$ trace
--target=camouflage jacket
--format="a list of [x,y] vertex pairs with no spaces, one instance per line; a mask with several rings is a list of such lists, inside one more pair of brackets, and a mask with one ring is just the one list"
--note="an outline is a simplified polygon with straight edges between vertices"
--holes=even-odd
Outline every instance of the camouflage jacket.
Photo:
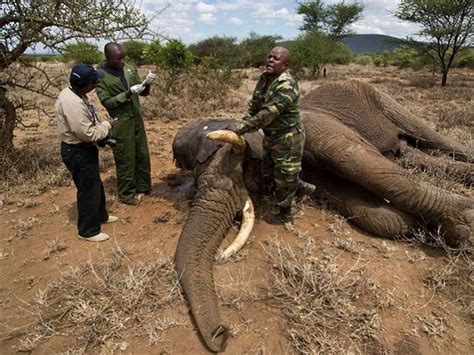
[[248,105],[247,113],[235,130],[239,134],[255,131],[262,128],[267,135],[279,134],[287,132],[294,127],[299,131],[303,131],[303,127],[301,123],[299,111],[299,89],[297,81],[291,75],[288,71],[284,71],[280,76],[273,81],[265,91],[267,77],[264,72],[260,77],[252,97]]

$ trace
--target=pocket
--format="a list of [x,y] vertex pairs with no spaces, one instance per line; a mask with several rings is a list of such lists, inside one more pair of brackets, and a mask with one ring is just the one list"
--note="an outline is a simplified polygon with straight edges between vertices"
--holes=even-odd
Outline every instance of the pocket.
[[74,163],[74,149],[71,147],[64,144],[62,144],[61,147],[61,157],[63,162],[70,171],[74,170],[73,169]]

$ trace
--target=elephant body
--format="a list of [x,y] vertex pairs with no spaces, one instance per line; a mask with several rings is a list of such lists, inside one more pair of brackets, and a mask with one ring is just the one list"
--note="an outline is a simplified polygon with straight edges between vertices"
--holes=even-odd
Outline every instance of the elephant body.
[[[462,146],[443,137],[386,95],[363,83],[351,81],[323,86],[306,95],[301,104],[303,121],[306,131],[302,177],[318,186],[316,196],[323,196],[346,217],[371,233],[390,238],[406,234],[424,224],[440,225],[449,245],[460,247],[471,245],[474,231],[474,202],[470,199],[441,189],[419,180],[394,162],[392,158],[402,155],[409,145],[431,152],[446,153],[461,161],[462,168],[472,173],[473,152]],[[182,285],[198,328],[205,343],[211,351],[224,351],[228,330],[220,321],[212,273],[215,252],[231,225],[234,218],[242,209],[248,194],[264,191],[261,178],[262,136],[257,132],[244,135],[248,147],[243,155],[235,155],[229,144],[210,141],[204,137],[208,131],[225,128],[230,120],[220,119],[195,122],[183,127],[177,135],[172,146],[177,167],[195,171],[198,191],[179,240],[175,261]]]

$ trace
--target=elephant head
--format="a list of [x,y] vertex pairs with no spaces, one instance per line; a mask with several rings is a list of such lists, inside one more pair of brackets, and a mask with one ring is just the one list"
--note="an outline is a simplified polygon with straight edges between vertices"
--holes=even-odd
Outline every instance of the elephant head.
[[[195,122],[183,128],[177,135],[173,143],[173,151],[177,167],[194,171],[197,187],[197,192],[179,240],[175,257],[176,268],[195,321],[204,342],[212,352],[224,351],[229,329],[221,322],[217,305],[217,298],[214,287],[212,268],[217,250],[237,214],[243,211],[250,192],[260,190],[260,170],[262,150],[262,136],[258,133],[247,134],[239,143],[239,137],[231,132],[235,137],[236,146],[213,140],[212,134],[228,125],[230,120],[212,120]],[[251,222],[243,223],[247,230],[247,237],[250,232]],[[223,255],[229,254],[236,247],[234,243]],[[237,243],[244,244],[243,240],[238,236]],[[217,137],[213,139],[227,139]]]
[[[354,82],[325,85],[308,94],[302,101],[302,117],[306,132],[302,176],[317,186],[315,197],[323,196],[345,216],[371,233],[390,238],[409,233],[422,224],[441,225],[448,244],[458,247],[470,246],[474,233],[474,204],[472,199],[454,194],[421,181],[398,165],[392,158],[403,154],[403,145],[415,143],[417,148],[447,153],[464,161],[470,169],[473,155],[470,150],[441,136],[390,98],[365,84]],[[193,171],[197,184],[197,192],[179,240],[175,260],[182,286],[201,336],[209,349],[215,352],[224,351],[229,330],[220,320],[212,271],[216,251],[236,216],[243,208],[249,194],[263,190],[261,173],[262,137],[259,133],[245,134],[246,149],[208,139],[208,132],[224,129],[232,120],[215,119],[195,122],[182,127],[172,144],[177,167]]]

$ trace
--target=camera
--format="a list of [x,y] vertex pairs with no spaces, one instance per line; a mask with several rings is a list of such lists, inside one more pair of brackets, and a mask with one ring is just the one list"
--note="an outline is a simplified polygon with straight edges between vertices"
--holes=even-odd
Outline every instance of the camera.
[[[97,142],[97,145],[102,148],[103,148],[107,145],[113,148],[114,147],[117,145],[117,140],[109,134],[106,137],[101,140]],[[114,117],[110,118],[115,122],[119,121],[118,120],[118,118],[112,118]]]
[[97,142],[97,145],[102,148],[103,148],[107,145],[111,147],[115,147],[117,144],[117,140],[111,136],[109,135],[107,136],[101,140]]

